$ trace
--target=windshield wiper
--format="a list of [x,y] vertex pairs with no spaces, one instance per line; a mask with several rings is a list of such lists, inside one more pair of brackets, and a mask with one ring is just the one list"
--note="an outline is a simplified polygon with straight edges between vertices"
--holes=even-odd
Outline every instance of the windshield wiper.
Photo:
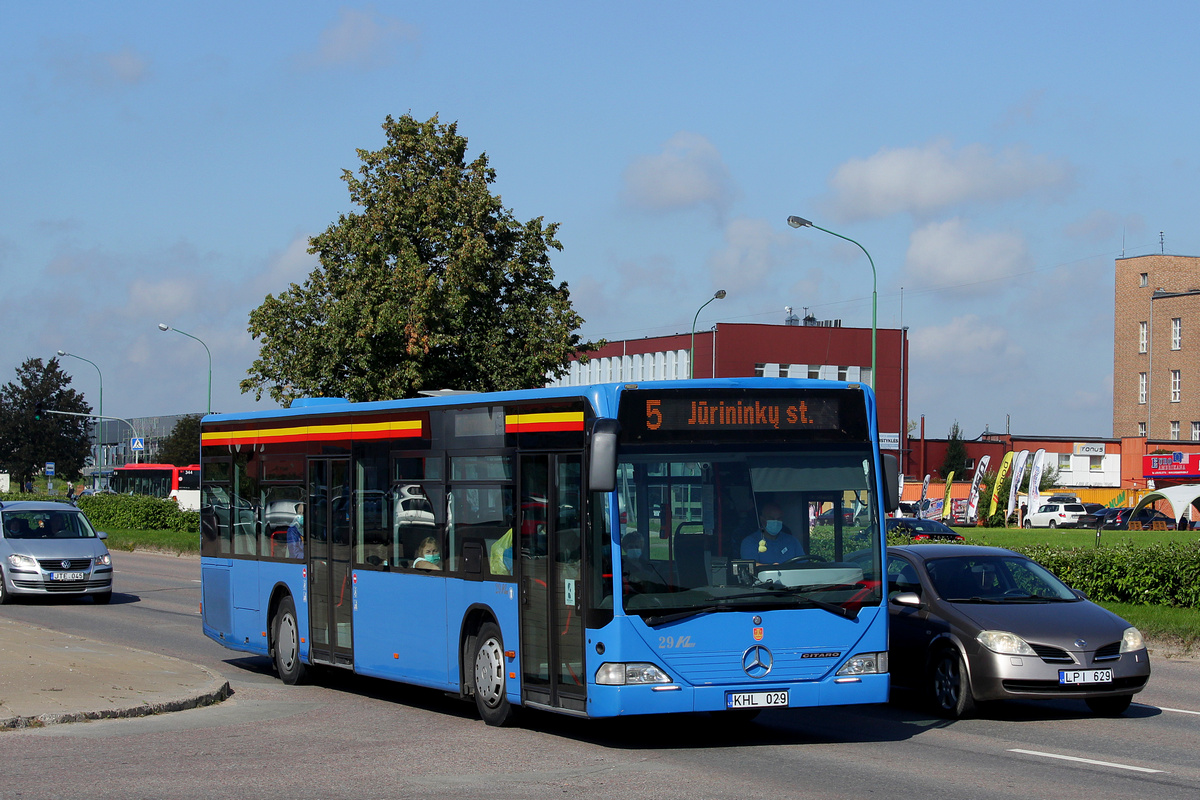
[[664,624],[718,611],[729,611],[734,609],[720,605],[701,608],[690,609],[664,614],[651,616],[643,618],[645,623],[651,627],[656,627]]

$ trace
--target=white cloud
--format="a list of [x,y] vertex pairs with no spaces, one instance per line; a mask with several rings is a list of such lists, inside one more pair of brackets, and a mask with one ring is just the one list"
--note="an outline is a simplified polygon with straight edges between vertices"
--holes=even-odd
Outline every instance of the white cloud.
[[340,9],[338,20],[321,31],[317,48],[301,56],[299,61],[306,67],[351,67],[362,70],[371,70],[390,64],[398,48],[407,43],[416,42],[420,36],[417,28],[397,18],[378,13],[371,5],[363,9]]
[[780,261],[776,254],[778,248],[791,242],[793,238],[781,233],[765,220],[740,218],[730,222],[724,229],[725,245],[709,257],[709,269],[715,283],[721,286],[735,286],[751,289],[762,286],[772,270]]
[[911,276],[921,282],[934,287],[943,286],[948,288],[978,281],[983,281],[1014,273],[1028,265],[1029,259],[1024,239],[1018,233],[972,233],[962,219],[957,218],[929,224],[911,233],[905,268]]
[[297,233],[284,249],[270,258],[263,273],[250,281],[250,288],[258,303],[267,294],[277,294],[288,289],[292,283],[301,284],[319,264],[317,256],[307,252],[310,238],[308,234]]
[[129,46],[113,52],[88,52],[77,42],[59,42],[47,46],[53,51],[49,58],[49,65],[56,81],[63,85],[80,86],[103,90],[132,86],[142,83],[149,76],[149,63],[147,58]]
[[956,149],[946,140],[938,140],[923,146],[895,149],[883,148],[869,158],[852,160],[839,167],[830,180],[833,193],[832,205],[835,214],[842,220],[886,217],[898,213],[925,215],[959,204],[977,202],[993,203],[1045,191],[1061,191],[1071,185],[1073,170],[1068,162],[1029,154],[1014,148],[995,153],[983,145],[975,144]]
[[639,209],[664,212],[701,207],[712,209],[720,219],[731,205],[735,192],[733,181],[717,147],[703,135],[687,132],[679,132],[666,142],[661,152],[634,160],[625,171],[624,178],[625,185],[624,196],[627,203]]
[[954,318],[944,325],[914,329],[910,333],[910,362],[916,364],[952,364],[956,375],[973,374],[1006,375],[1021,365],[1025,350],[1011,340],[1009,329],[982,319],[976,315],[969,314]]

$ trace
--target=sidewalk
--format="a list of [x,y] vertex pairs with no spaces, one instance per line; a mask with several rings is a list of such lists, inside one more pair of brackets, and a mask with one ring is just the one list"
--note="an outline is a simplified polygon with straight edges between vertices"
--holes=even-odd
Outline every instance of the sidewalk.
[[227,680],[205,668],[166,656],[105,643],[0,618],[0,730],[75,721],[138,716],[187,709],[219,702],[232,694]]

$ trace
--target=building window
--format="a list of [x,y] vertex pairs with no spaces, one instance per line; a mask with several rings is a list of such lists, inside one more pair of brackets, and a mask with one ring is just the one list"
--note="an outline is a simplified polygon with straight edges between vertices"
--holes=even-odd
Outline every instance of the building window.
[[755,365],[755,377],[764,377],[766,364],[759,363]]
[[1145,404],[1147,400],[1147,373],[1139,373],[1138,384],[1138,404]]
[[1058,456],[1058,472],[1067,472],[1071,470],[1071,454],[1067,453],[1060,453]]
[[966,458],[964,464],[965,470],[971,470],[975,468],[975,459],[971,458]]
[[837,368],[838,380],[841,381],[845,381],[849,380],[848,367],[840,366]]
[[1191,439],[1194,441],[1200,441],[1200,421],[1193,421],[1191,425],[1192,434],[1191,435]]
[[1170,424],[1170,440],[1179,440],[1180,425],[1178,421],[1172,421]]
[[1148,286],[1148,273],[1140,273],[1140,286],[1144,287]]
[[1171,370],[1171,402],[1180,402],[1181,388],[1181,370]]
[[808,378],[816,380],[821,378],[821,365],[808,365]]
[[1142,438],[1146,438],[1146,422],[1138,422],[1138,436]]
[[1139,324],[1139,353],[1146,353],[1148,344],[1148,323],[1142,320]]
[[1181,349],[1181,331],[1182,323],[1181,318],[1173,318],[1171,326],[1172,335],[1171,342],[1171,350],[1177,350]]
[[1089,471],[1095,472],[1098,471],[1102,471],[1103,456],[1089,456]]

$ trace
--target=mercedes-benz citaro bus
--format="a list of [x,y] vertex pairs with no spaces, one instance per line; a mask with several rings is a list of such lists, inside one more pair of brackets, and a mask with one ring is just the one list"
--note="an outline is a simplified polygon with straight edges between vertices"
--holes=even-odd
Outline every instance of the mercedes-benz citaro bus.
[[744,718],[762,709],[884,702],[888,692],[883,516],[898,505],[896,459],[879,451],[874,394],[862,384],[828,381],[750,378],[593,385],[364,403],[323,399],[295,401],[288,410],[206,416],[201,424],[203,632],[231,649],[270,656],[284,683],[301,682],[309,666],[325,665],[446,691],[475,702],[484,721],[503,725],[520,706],[590,717],[706,711]]

